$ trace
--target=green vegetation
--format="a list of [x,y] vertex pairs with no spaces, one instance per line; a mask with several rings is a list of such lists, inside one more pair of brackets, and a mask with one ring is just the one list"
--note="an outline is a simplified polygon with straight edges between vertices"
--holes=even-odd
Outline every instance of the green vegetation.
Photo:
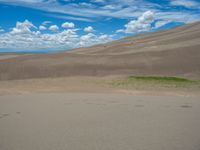
[[188,79],[176,77],[169,77],[165,76],[167,77],[157,76],[132,76],[128,77],[129,80],[133,80],[148,81],[152,81],[167,82],[174,82],[187,83],[185,82],[189,83],[194,82],[194,81]]
[[159,89],[166,88],[194,88],[192,87],[200,88],[200,82],[198,81],[188,79],[184,78],[177,77],[161,76],[130,76],[130,77],[118,79],[113,81],[112,84],[115,87],[127,88],[142,89],[152,89],[159,88]]

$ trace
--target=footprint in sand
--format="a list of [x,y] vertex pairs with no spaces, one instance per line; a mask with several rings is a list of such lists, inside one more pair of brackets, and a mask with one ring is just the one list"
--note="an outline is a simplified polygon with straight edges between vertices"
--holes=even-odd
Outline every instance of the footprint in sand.
[[6,114],[8,113],[4,114],[3,113],[3,117],[6,117],[10,115],[11,114]]
[[11,114],[4,113],[6,114],[2,114],[0,117],[0,119],[6,117],[10,115]]
[[185,105],[181,105],[180,107],[185,108],[192,108],[192,106],[187,104],[183,104]]
[[141,104],[137,104],[137,105],[134,106],[136,107],[143,107],[145,106]]

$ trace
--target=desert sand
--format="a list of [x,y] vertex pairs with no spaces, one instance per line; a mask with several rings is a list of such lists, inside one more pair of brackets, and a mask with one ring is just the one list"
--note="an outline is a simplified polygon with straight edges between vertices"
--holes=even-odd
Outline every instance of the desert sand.
[[122,150],[126,149],[149,150],[200,150],[200,112],[199,89],[191,89],[167,88],[165,89],[155,88],[139,90],[134,89],[125,89],[118,87],[113,87],[106,83],[116,77],[111,76],[109,77],[76,77],[36,79],[20,80],[0,81],[0,150],[64,150],[68,149],[83,150]]
[[150,96],[126,94],[108,93],[68,93],[40,94],[35,94],[9,95],[0,96],[0,150],[67,150],[130,150],[136,149],[141,150],[200,150],[200,104],[199,97],[175,96]]
[[116,80],[120,80],[134,75],[163,76],[175,76],[186,77],[192,80],[200,80],[200,22],[187,25],[168,30],[151,33],[142,34],[134,37],[130,37],[109,43],[57,53],[37,54],[0,54],[0,150],[200,150],[200,84],[195,84],[195,87],[185,86],[155,86],[151,84],[135,84],[131,88],[124,84],[124,86],[115,86]]

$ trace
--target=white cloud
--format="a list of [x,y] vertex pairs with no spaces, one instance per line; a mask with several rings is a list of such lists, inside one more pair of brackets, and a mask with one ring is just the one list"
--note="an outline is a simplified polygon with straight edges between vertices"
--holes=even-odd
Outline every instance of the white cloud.
[[100,8],[104,9],[113,10],[122,9],[122,6],[114,4],[108,4],[110,5],[106,5]]
[[[6,0],[0,0],[0,3],[11,5],[20,6],[41,10],[49,13],[45,13],[45,15],[51,16],[59,18],[65,18],[73,20],[88,21],[94,21],[100,19],[106,19],[106,17],[113,18],[117,18],[130,19],[139,17],[143,12],[148,11],[156,12],[159,15],[155,15],[161,19],[166,18],[170,18],[171,21],[176,22],[177,17],[183,23],[193,22],[200,19],[199,11],[200,9],[200,3],[196,0],[170,0],[166,1],[163,5],[158,2],[152,2],[145,0],[90,0],[91,3],[87,2],[88,3],[82,2],[76,2],[73,0],[71,1],[66,5],[61,4],[58,0],[14,0],[10,1]],[[179,6],[181,5],[188,8],[194,8],[199,10],[188,11],[180,10],[174,8],[170,9],[173,6]],[[183,18],[188,15],[188,18]],[[95,3],[102,3],[99,5]],[[182,15],[178,14],[182,13]]]
[[[12,49],[19,50],[24,50],[53,49],[57,50],[66,49],[76,48],[82,46],[87,46],[99,43],[102,43],[107,42],[112,40],[112,36],[108,35],[96,35],[92,33],[89,33],[85,35],[81,36],[78,35],[77,32],[79,29],[74,29],[76,28],[71,29],[67,29],[62,31],[56,30],[58,32],[45,33],[41,33],[32,23],[27,20],[23,22],[17,22],[16,25],[11,31],[7,32],[0,33],[0,48]],[[52,30],[58,29],[56,27]],[[54,25],[52,26],[57,26],[58,25]]]
[[122,29],[116,31],[118,32],[133,33],[137,33],[147,31],[151,29],[151,24],[154,20],[154,13],[150,11],[147,11],[143,13],[142,16],[141,16],[136,20],[132,20],[125,25],[125,29]]
[[[40,0],[36,3],[30,3],[29,1],[25,0],[16,0],[12,3],[6,0],[0,0],[0,2],[12,5],[17,5],[41,10],[47,12],[49,12],[53,14],[70,15],[74,17],[78,17],[94,19],[94,20],[103,17],[125,18],[128,18],[137,17],[140,13],[145,11],[155,9],[152,7],[157,7],[157,4],[151,3],[150,3],[146,1],[144,3],[138,0],[108,0],[110,1],[104,0],[90,0],[91,3],[92,1],[94,5],[95,3],[95,8],[93,7],[83,7],[82,3],[76,3],[72,2],[67,4],[68,5],[63,5],[57,1],[52,2],[41,0]],[[102,9],[104,8],[102,7],[107,5],[112,5],[116,8],[114,9]],[[96,3],[100,3],[102,4],[98,6]]]
[[107,1],[105,0],[91,0],[91,2],[98,3],[105,3]]
[[81,36],[80,40],[81,38],[81,41],[88,41],[92,39],[94,36],[95,38],[95,34],[91,33],[89,33],[86,35]]
[[197,2],[192,0],[171,0],[171,5],[178,6],[182,6],[188,8],[195,8],[196,6],[196,8],[200,7],[200,3]]
[[120,33],[126,31],[123,29],[120,29],[116,30],[116,33]]
[[71,20],[75,20],[87,22],[93,22],[93,20],[88,18],[80,17],[74,17],[65,15],[55,14],[46,14],[46,16],[50,16],[51,17],[64,19]]
[[162,21],[158,21],[155,23],[155,27],[154,28],[156,29],[161,27],[171,22],[167,20],[160,20]]
[[78,44],[80,46],[86,46],[93,45],[95,42],[95,44],[104,43],[108,42],[113,40],[112,35],[103,34],[103,35],[98,36],[92,33],[88,33],[88,34],[81,36]]
[[100,42],[101,43],[105,43],[113,40],[112,37],[112,35],[102,34],[104,35],[100,35],[98,38]]
[[41,25],[39,26],[39,30],[46,30],[47,28],[45,26]]
[[54,31],[54,32],[59,30],[59,27],[56,25],[51,25],[49,28],[49,30]]
[[74,28],[75,27],[74,23],[70,22],[66,22],[62,24],[62,27],[65,28]]
[[13,28],[11,32],[11,34],[24,34],[32,32],[29,30],[32,28],[36,28],[32,23],[27,20],[23,21],[25,22],[18,22],[16,23],[16,27]]
[[93,32],[94,30],[92,26],[87,26],[89,27],[85,27],[84,30],[86,32]]
[[172,11],[174,12],[156,12],[155,14],[155,18],[160,20],[164,20],[172,22],[190,23],[200,20],[200,16],[197,12],[197,14],[190,13],[180,12]]
[[41,24],[44,26],[48,26],[46,25],[53,23],[50,21],[45,21]]
[[90,3],[82,2],[77,4],[79,5],[79,6],[87,8],[95,8],[96,6]]

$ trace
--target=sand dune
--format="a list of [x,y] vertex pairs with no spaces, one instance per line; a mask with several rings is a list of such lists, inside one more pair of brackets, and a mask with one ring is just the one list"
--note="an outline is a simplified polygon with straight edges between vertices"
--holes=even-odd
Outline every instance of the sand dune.
[[200,114],[199,87],[180,87],[180,89],[176,86],[152,86],[152,84],[137,84],[132,88],[127,87],[113,86],[120,78],[124,80],[124,76],[137,75],[159,75],[182,76],[192,78],[200,79],[200,23],[195,23],[168,30],[151,33],[147,33],[133,37],[129,37],[116,41],[110,43],[83,48],[76,49],[69,52],[46,54],[0,54],[0,150],[92,150],[200,150]]
[[141,35],[130,37],[109,43],[83,48],[76,49],[69,52],[46,54],[37,54],[23,55],[16,57],[5,56],[9,59],[0,59],[0,80],[21,79],[33,78],[50,77],[80,76],[95,76],[118,75],[159,75],[182,76],[199,79],[200,77],[200,22],[196,23],[190,24],[172,29],[151,33],[146,33]]

